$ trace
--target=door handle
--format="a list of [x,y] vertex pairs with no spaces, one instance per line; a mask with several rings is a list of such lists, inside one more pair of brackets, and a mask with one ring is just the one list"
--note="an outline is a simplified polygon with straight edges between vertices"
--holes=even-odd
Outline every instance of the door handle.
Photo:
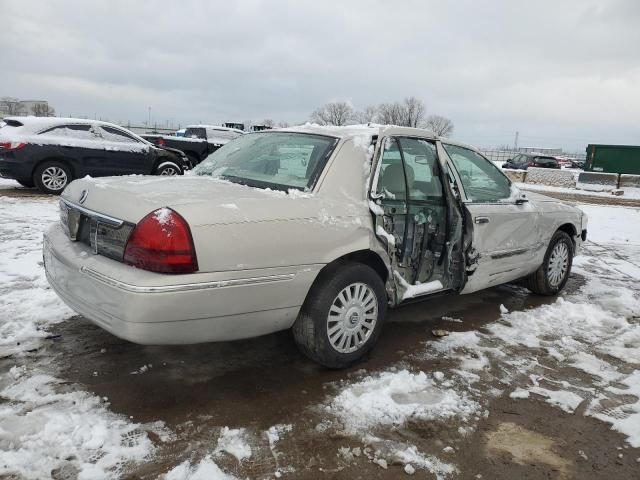
[[474,220],[476,224],[485,224],[490,222],[490,218],[485,216],[479,216],[474,218]]

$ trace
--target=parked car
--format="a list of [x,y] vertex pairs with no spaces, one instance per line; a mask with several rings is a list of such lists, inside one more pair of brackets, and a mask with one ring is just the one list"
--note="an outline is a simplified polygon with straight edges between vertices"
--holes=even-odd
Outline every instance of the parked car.
[[579,209],[538,194],[520,192],[503,173],[473,147],[436,137],[425,130],[399,127],[304,127],[246,134],[219,149],[188,175],[175,180],[83,179],[71,183],[60,199],[61,221],[50,228],[44,238],[45,271],[51,286],[72,309],[119,337],[142,344],[183,344],[240,339],[291,328],[297,344],[306,355],[325,366],[337,368],[352,364],[372,348],[380,334],[388,308],[443,293],[465,294],[522,278],[530,290],[541,295],[556,295],[566,284],[575,254],[586,237],[587,218]]
[[0,176],[14,179],[24,186],[37,188],[45,193],[60,194],[73,179],[89,175],[94,177],[132,174],[179,175],[188,167],[188,159],[179,152],[159,148],[129,131],[110,123],[82,119],[47,117],[10,117],[4,119],[4,124],[0,129]]
[[196,165],[221,146],[245,133],[241,130],[219,126],[203,125],[190,125],[185,130],[183,136],[155,135],[142,135],[142,137],[158,146],[165,146],[177,149],[185,153],[190,160],[192,166]]
[[552,168],[557,169],[561,168],[559,162],[555,157],[542,155],[530,154],[517,154],[513,159],[508,159],[506,163],[503,164],[502,168],[517,169],[522,169],[526,170],[530,167],[547,168]]

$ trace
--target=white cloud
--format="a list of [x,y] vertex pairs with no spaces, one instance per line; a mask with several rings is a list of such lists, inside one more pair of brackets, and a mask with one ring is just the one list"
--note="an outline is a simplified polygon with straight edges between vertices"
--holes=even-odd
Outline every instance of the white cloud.
[[3,59],[0,95],[47,98],[61,113],[137,121],[145,119],[150,105],[154,119],[180,122],[261,119],[266,117],[293,122],[305,120],[318,105],[333,98],[348,99],[357,107],[415,95],[425,100],[430,111],[451,117],[456,125],[456,138],[482,145],[509,143],[518,129],[524,141],[580,148],[593,141],[638,142],[637,112],[640,108],[640,91],[637,87],[640,68],[640,29],[640,2],[619,0],[604,3],[594,0],[478,3],[470,0],[454,3],[412,1],[396,3],[366,1],[346,2],[241,1],[130,2],[114,0],[107,3],[24,1],[0,0],[3,18],[11,19],[0,30]]

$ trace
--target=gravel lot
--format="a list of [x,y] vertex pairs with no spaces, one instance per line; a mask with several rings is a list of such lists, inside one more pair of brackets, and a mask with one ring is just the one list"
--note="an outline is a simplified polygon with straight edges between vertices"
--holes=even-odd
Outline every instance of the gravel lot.
[[298,354],[288,332],[245,341],[178,347],[145,347],[121,341],[79,317],[62,304],[47,285],[41,265],[41,234],[57,217],[57,199],[40,195],[0,180],[0,478],[246,478],[357,479],[413,477],[420,478],[616,478],[638,478],[640,462],[640,209],[627,206],[580,204],[590,217],[589,237],[565,292],[558,298],[538,298],[517,285],[507,285],[466,296],[445,296],[393,310],[378,345],[367,361],[348,371],[331,371],[318,367]]

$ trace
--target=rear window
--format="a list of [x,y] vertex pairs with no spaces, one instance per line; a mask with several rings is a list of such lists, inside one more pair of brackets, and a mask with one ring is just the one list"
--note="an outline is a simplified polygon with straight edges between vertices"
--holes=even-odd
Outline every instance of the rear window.
[[318,135],[278,132],[271,133],[254,133],[241,136],[216,151],[194,169],[196,175],[209,175],[233,182],[257,187],[283,190],[294,189],[306,190],[312,188],[337,142],[335,138]]
[[15,120],[11,120],[7,119],[7,120],[0,121],[0,128],[1,128],[5,126],[16,127],[20,127],[24,125],[24,124],[19,121]]
[[205,128],[187,128],[185,131],[184,137],[187,138],[206,139],[206,132]]

